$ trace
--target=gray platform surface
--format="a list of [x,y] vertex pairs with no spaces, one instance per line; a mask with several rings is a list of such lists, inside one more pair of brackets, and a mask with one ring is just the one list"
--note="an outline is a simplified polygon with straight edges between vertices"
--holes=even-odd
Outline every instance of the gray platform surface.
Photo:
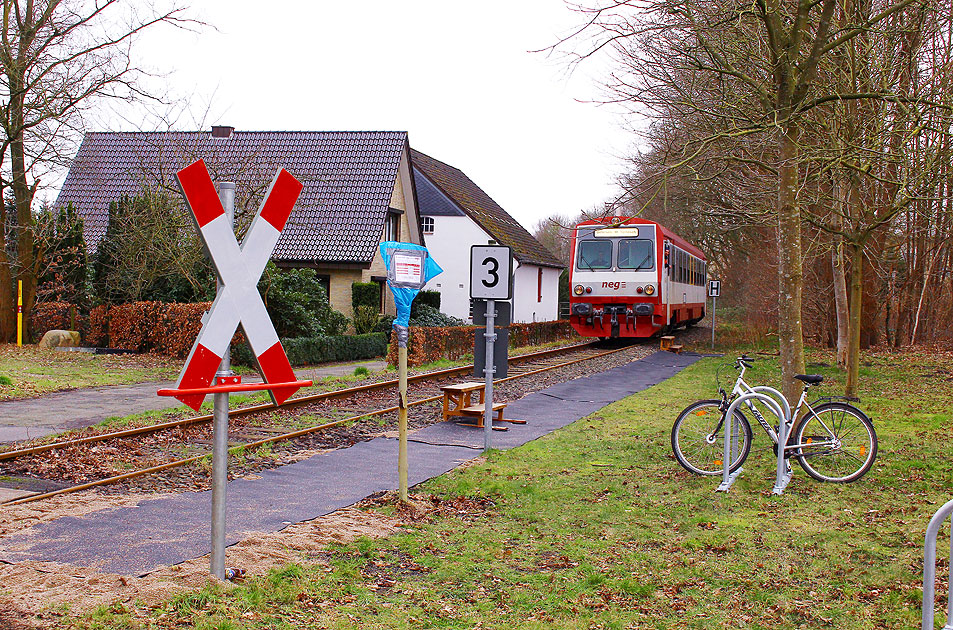
[[[145,501],[133,508],[110,509],[80,517],[64,517],[0,539],[0,560],[10,562],[25,560],[53,561],[129,575],[142,575],[161,567],[203,556],[209,552],[210,491]],[[316,518],[354,503],[372,494],[397,488],[396,439],[378,438],[351,447],[317,455],[307,460],[261,473],[261,479],[231,481],[227,490],[227,544],[233,544],[252,532],[275,532],[291,524]],[[558,384],[509,404],[505,416],[528,420],[527,425],[508,425],[508,432],[493,432],[493,448],[512,448],[563,427],[615,401],[659,383],[700,358],[696,356],[657,353],[641,360],[591,376]],[[413,433],[409,447],[409,479],[411,486],[446,472],[482,453],[483,431],[448,422],[434,425]]]

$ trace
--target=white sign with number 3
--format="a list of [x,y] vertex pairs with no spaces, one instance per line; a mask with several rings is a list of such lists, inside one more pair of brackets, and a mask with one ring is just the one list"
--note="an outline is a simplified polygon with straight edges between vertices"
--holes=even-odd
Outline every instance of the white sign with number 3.
[[471,270],[470,297],[476,299],[499,300],[506,300],[511,299],[512,251],[509,247],[492,245],[484,246],[473,245],[471,249]]

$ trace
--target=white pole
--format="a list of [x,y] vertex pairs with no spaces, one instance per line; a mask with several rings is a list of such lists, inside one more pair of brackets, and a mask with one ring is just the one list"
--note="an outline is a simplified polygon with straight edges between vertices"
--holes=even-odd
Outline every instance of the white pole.
[[714,349],[715,343],[715,323],[716,297],[712,295],[712,302],[711,323],[712,335],[711,348]]
[[[221,580],[225,580],[226,487],[227,481],[228,447],[228,418],[229,396],[227,392],[214,394],[213,421],[212,476],[212,505],[210,573]],[[223,182],[219,184],[219,195],[228,220],[233,226],[234,216],[235,183]],[[230,350],[226,350],[215,378],[231,376],[230,361]],[[221,282],[217,282],[217,292],[222,290]]]
[[485,367],[484,426],[484,453],[491,449],[491,443],[493,412],[493,380],[495,371],[494,346],[496,335],[494,331],[495,309],[495,300],[489,298],[486,302],[486,331],[485,336],[486,344]]

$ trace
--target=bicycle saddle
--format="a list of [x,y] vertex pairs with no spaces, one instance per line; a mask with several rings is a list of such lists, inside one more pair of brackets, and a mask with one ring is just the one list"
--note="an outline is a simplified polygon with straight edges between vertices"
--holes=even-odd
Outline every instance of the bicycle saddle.
[[824,379],[823,375],[813,374],[815,375],[806,375],[802,374],[800,375],[795,375],[794,378],[802,381],[808,384],[812,385],[816,385],[821,383]]

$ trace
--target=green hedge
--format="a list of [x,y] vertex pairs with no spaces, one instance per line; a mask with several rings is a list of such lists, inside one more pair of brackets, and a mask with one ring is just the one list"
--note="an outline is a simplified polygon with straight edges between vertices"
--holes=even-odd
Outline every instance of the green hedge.
[[[387,335],[383,333],[370,333],[365,335],[341,336],[332,336],[283,339],[282,344],[292,366],[310,365],[328,362],[383,357],[387,351]],[[239,345],[232,348],[232,362],[242,365],[254,365],[254,357],[247,345]]]
[[363,306],[371,307],[378,312],[380,311],[381,286],[375,282],[366,283],[360,282],[352,283],[352,308],[356,311],[358,307]]

